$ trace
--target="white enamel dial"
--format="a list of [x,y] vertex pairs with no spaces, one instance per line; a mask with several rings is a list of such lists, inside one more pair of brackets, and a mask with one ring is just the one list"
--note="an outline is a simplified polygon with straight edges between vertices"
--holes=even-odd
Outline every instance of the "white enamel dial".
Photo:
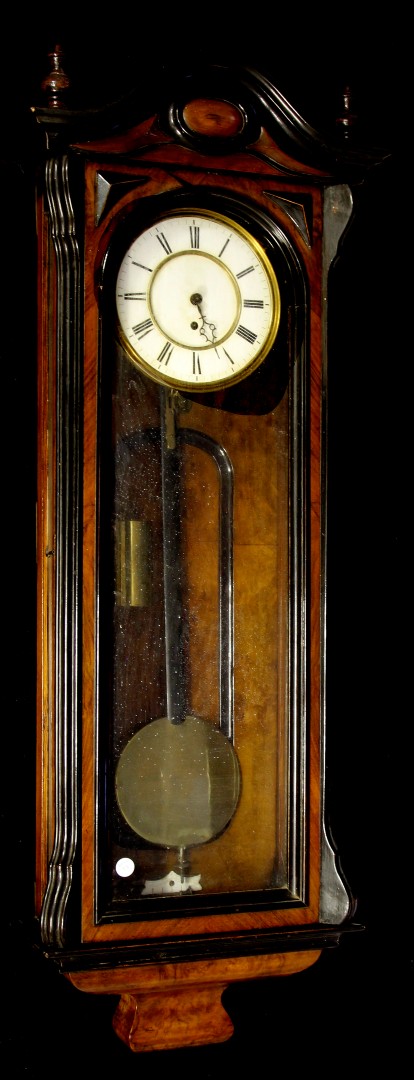
[[120,265],[116,285],[116,299],[120,336],[130,358],[146,373],[157,381],[177,388],[207,390],[229,385],[245,377],[263,361],[275,339],[280,319],[280,296],[275,272],[263,248],[246,230],[225,216],[207,211],[185,211],[166,215],[138,235],[130,245]]

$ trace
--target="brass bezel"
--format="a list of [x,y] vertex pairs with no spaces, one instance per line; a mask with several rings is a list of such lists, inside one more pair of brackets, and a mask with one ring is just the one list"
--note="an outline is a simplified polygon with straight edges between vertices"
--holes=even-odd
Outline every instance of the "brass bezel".
[[[244,227],[228,215],[202,207],[186,206],[165,211],[151,222],[151,227],[168,218],[184,217],[190,214],[196,217],[210,218],[227,226],[239,235],[251,247],[262,266],[268,280],[273,303],[273,314],[269,331],[265,342],[254,357],[240,370],[236,373],[218,380],[206,382],[201,375],[197,381],[182,380],[159,373],[135,350],[125,335],[118,317],[117,322],[117,330],[119,341],[127,356],[138,369],[158,384],[174,389],[192,392],[209,392],[233,386],[248,377],[261,365],[272,349],[279,329],[281,314],[281,295],[275,270],[262,244]],[[141,232],[147,231],[147,225]],[[138,232],[135,240],[142,233]],[[129,247],[134,243],[131,239]]]

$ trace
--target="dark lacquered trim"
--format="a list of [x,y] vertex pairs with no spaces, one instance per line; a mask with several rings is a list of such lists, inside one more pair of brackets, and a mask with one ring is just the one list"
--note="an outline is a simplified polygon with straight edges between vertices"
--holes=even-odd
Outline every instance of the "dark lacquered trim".
[[54,842],[48,870],[48,878],[41,916],[42,937],[45,943],[63,945],[67,902],[71,890],[78,832],[78,725],[79,703],[79,583],[80,547],[82,535],[80,503],[81,425],[81,331],[82,321],[79,252],[74,213],[69,186],[69,168],[66,156],[46,162],[45,183],[50,222],[50,231],[56,259],[56,294],[57,300],[55,340],[51,347],[51,356],[56,355],[56,518],[55,527],[56,589],[55,612],[56,627],[55,644],[55,695],[53,721],[54,771],[55,782],[54,799]]
[[298,951],[319,950],[338,946],[343,936],[348,933],[362,932],[365,928],[356,922],[340,926],[322,927],[318,925],[281,931],[263,930],[252,933],[241,932],[230,935],[207,935],[197,938],[166,938],[161,941],[146,941],[122,944],[118,942],[111,947],[91,946],[70,950],[48,950],[46,956],[57,963],[62,971],[98,970],[134,966],[142,966],[211,960],[264,955]]

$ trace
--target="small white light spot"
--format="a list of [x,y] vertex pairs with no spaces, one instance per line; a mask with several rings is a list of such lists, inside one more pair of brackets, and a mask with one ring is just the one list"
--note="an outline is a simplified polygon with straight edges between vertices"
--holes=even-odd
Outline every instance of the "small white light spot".
[[117,861],[115,869],[117,874],[121,877],[129,877],[134,871],[135,865],[132,859],[127,857],[123,857]]

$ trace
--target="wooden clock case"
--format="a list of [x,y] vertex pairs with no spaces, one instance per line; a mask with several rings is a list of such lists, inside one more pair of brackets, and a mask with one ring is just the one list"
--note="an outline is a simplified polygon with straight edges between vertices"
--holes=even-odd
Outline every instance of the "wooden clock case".
[[[38,588],[37,911],[40,947],[74,985],[86,992],[121,996],[113,1027],[134,1051],[221,1042],[232,1034],[232,1024],[220,1001],[224,989],[232,982],[298,972],[315,963],[324,948],[338,944],[342,934],[354,928],[355,904],[327,828],[325,810],[327,349],[329,272],[350,221],[358,191],[382,157],[328,142],[301,118],[272,84],[257,71],[213,66],[197,71],[173,71],[144,97],[134,94],[117,106],[91,113],[73,112],[64,105],[66,82],[57,50],[48,84],[49,106],[33,110],[42,137],[37,186],[39,355]],[[245,476],[244,507],[262,491],[253,511],[265,521],[272,456],[276,455],[276,478],[270,481],[283,495],[269,519],[277,565],[270,576],[258,557],[263,541],[257,538],[253,558],[261,584],[262,621],[249,608],[243,617],[266,653],[265,685],[273,686],[265,758],[274,758],[274,783],[266,811],[257,810],[266,860],[267,829],[271,835],[272,875],[260,872],[243,839],[256,814],[257,786],[247,778],[249,760],[265,765],[256,744],[257,730],[246,721],[246,735],[239,748],[244,775],[244,827],[223,840],[224,859],[234,859],[228,885],[220,888],[218,865],[211,867],[212,887],[206,893],[146,900],[131,891],[121,899],[108,868],[119,840],[107,802],[112,767],[102,674],[106,661],[104,562],[107,465],[115,414],[108,403],[119,393],[108,376],[113,314],[109,291],[112,251],[126,221],[184,204],[225,208],[265,236],[283,282],[281,332],[264,371],[220,396],[192,395],[192,419],[203,429],[205,411],[217,417],[217,438],[227,432],[236,458],[236,474]],[[248,678],[235,663],[236,722],[241,699],[257,694],[264,667],[256,666],[247,642]],[[209,676],[194,663],[195,707],[202,708]],[[254,435],[255,488],[246,444]],[[193,513],[200,522],[204,507],[193,488]],[[279,653],[267,627],[282,626]],[[188,529],[188,551],[200,541]],[[285,673],[275,688],[272,669]],[[119,430],[132,432],[122,413]],[[264,407],[264,385],[273,405]]]

